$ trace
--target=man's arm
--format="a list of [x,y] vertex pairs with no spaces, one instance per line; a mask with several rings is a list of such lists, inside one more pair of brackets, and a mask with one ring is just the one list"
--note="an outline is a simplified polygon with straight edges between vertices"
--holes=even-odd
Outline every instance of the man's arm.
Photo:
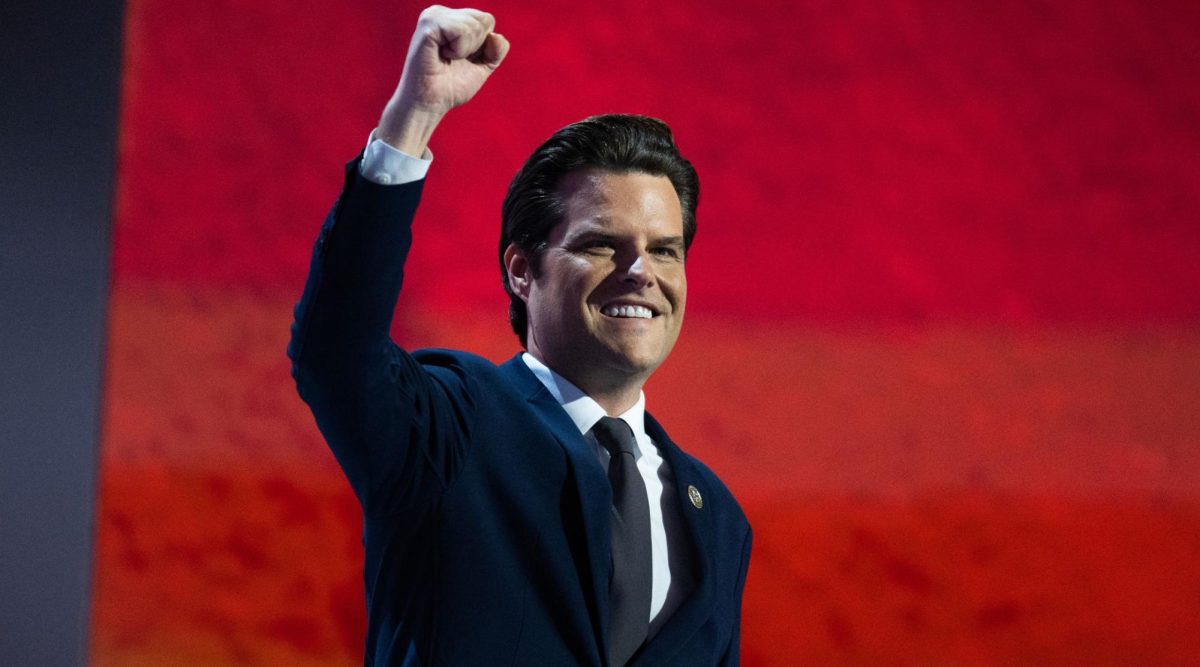
[[[379,185],[361,177],[355,164],[347,173],[344,190],[318,237],[304,294],[298,304],[288,351],[300,395],[311,407],[318,424],[369,516],[418,505],[447,484],[463,448],[465,421],[458,412],[470,400],[466,381],[447,373],[433,378],[411,357],[392,343],[387,333],[402,281],[404,261],[411,243],[410,227],[423,182],[394,186]],[[508,42],[492,31],[494,20],[482,12],[431,7],[423,12],[410,47],[399,87],[385,110],[375,135],[411,155],[421,155],[434,129],[448,111],[470,99],[503,58]]]

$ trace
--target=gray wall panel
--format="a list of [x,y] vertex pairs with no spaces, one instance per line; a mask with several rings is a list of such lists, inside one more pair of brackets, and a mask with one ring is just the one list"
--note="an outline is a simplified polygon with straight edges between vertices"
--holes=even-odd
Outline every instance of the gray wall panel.
[[0,665],[70,665],[86,663],[100,395],[114,177],[121,42],[122,3],[107,0],[67,3],[0,2],[0,166],[0,460]]

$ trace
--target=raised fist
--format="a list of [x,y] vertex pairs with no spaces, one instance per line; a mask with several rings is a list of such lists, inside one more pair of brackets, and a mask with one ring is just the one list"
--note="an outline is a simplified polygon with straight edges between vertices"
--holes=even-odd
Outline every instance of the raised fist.
[[495,20],[491,14],[473,9],[453,9],[435,5],[424,10],[421,14],[408,51],[401,80],[381,119],[378,136],[406,152],[419,148],[418,154],[423,151],[434,126],[449,110],[470,100],[505,57],[510,46],[503,36],[494,32]]

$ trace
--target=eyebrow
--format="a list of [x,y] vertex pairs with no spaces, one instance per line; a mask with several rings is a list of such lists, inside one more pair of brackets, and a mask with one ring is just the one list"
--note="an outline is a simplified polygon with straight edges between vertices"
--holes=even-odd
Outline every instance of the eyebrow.
[[[573,236],[564,239],[564,244],[571,245],[588,241],[596,241],[619,242],[623,241],[623,237],[598,230],[584,230]],[[656,246],[669,246],[683,248],[685,244],[683,236],[679,235],[652,238],[649,245]]]
[[618,236],[595,229],[586,229],[564,239],[564,243],[571,244],[586,241],[600,240],[601,241],[617,241],[621,239]]

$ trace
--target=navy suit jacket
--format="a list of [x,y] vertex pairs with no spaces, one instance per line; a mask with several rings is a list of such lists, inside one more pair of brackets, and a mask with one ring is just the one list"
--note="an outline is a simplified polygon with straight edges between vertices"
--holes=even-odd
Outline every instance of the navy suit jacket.
[[[611,487],[593,450],[558,403],[517,356],[499,367],[478,356],[451,350],[402,351],[387,334],[412,239],[411,226],[423,183],[382,187],[359,177],[357,161],[348,165],[343,193],[320,231],[305,292],[297,306],[289,351],[298,387],[363,507],[368,632],[365,663],[383,665],[606,665]],[[673,472],[690,553],[688,595],[658,633],[643,646],[630,665],[737,665],[741,600],[751,546],[750,526],[732,495],[708,468],[681,450],[649,414],[645,426]],[[688,487],[698,490],[700,503],[693,502]]]

